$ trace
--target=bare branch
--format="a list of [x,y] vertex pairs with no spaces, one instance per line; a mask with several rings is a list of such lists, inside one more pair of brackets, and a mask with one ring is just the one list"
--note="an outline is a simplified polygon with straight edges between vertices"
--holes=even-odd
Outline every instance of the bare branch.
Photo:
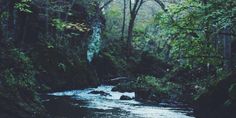
[[99,8],[102,9],[108,5],[112,2],[113,2],[113,0],[109,0],[109,1],[105,3],[102,7]]
[[167,12],[168,10],[166,8],[164,3],[160,0],[155,0],[161,7],[163,11]]

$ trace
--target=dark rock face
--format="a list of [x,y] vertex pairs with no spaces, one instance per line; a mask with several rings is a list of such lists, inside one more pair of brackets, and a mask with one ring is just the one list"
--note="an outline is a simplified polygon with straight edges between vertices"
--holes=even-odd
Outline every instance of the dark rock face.
[[88,93],[91,94],[100,94],[102,96],[112,96],[110,94],[103,91],[92,91]]
[[204,93],[200,96],[197,98],[195,108],[195,114],[200,118],[224,118],[222,117],[229,118],[235,118],[236,116],[236,111],[235,113],[236,107],[236,101],[231,93],[233,89],[236,82],[235,76],[236,78],[236,73],[233,73],[225,79],[224,79],[220,81],[215,85],[210,87],[208,91]]
[[123,94],[120,98],[120,100],[132,100],[132,98],[128,96],[124,95]]

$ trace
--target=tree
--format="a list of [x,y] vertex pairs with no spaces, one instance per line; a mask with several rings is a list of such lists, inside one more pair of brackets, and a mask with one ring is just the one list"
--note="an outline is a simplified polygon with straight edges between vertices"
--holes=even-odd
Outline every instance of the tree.
[[[135,21],[135,20],[140,9],[143,4],[144,3],[147,1],[143,0],[129,0],[129,1],[130,17],[128,29],[128,34],[127,43],[128,53],[130,53],[132,46],[133,32]],[[163,2],[159,0],[155,0],[161,7],[163,10],[163,11],[167,12],[167,10]],[[123,28],[122,30],[122,38],[123,36]],[[125,6],[125,0],[124,1],[124,8]],[[124,9],[124,15],[125,13],[125,7]],[[124,27],[124,23],[123,22],[123,27]],[[123,19],[125,19],[125,15],[124,17]],[[122,21],[124,22],[125,20]]]
[[0,42],[1,41],[3,37],[2,24],[2,14],[4,10],[3,10],[3,5],[4,6],[2,2],[3,1],[0,1],[0,5],[1,7],[2,6],[1,8],[0,6]]
[[122,33],[121,40],[124,40],[124,33],[125,29],[126,17],[126,0],[123,0],[123,6],[124,4],[123,13],[123,18],[122,31],[121,30]]
[[15,36],[14,32],[15,34],[15,30],[16,28],[14,24],[15,24],[14,21],[15,17],[14,13],[15,15],[15,9],[14,8],[16,1],[14,0],[10,0],[8,4],[8,11],[9,9],[8,13],[9,11],[8,22],[8,26],[7,24],[9,33],[13,34],[11,36],[15,37],[13,36]]
[[[184,64],[191,67],[195,67],[201,65],[207,67],[215,67],[220,69],[223,68],[226,70],[230,69],[232,57],[231,51],[232,51],[231,47],[232,37],[235,31],[235,23],[233,19],[235,19],[235,11],[233,10],[236,2],[232,0],[227,1],[219,0],[204,0],[198,1],[186,0],[181,3],[177,4],[173,4],[168,7],[168,10],[164,10],[164,12],[159,13],[156,18],[159,18],[155,21],[158,23],[159,36],[162,37],[161,40],[169,39],[169,43],[167,44],[171,46],[171,55],[173,60],[184,60]],[[188,48],[193,47],[195,48]]]
[[145,1],[143,0],[131,0],[129,1],[130,17],[128,29],[128,35],[127,44],[128,52],[130,55],[132,47],[133,31],[135,20],[139,10]]

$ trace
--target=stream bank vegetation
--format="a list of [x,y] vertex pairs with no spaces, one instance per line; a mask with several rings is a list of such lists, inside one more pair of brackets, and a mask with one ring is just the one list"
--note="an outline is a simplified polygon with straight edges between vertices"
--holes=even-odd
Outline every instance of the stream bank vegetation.
[[36,118],[51,117],[44,106],[40,94],[55,91],[61,91],[71,89],[79,89],[98,86],[118,77],[126,77],[128,81],[118,83],[113,89],[113,91],[129,92],[135,92],[135,98],[136,100],[160,103],[163,102],[172,104],[184,103],[194,108],[196,117],[205,118],[221,118],[223,117],[232,118],[236,117],[236,74],[236,4],[236,0],[88,0],[69,0],[65,1],[57,0],[0,0],[0,106],[0,117],[13,118]]

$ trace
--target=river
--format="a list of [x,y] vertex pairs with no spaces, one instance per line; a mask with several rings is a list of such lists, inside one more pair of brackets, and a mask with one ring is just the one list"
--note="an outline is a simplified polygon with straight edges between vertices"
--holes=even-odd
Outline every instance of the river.
[[[48,96],[44,98],[44,102],[48,111],[52,114],[57,118],[195,118],[186,114],[192,114],[192,110],[184,108],[168,107],[163,107],[158,105],[148,104],[140,102],[133,100],[118,100],[123,94],[132,98],[134,97],[134,92],[128,93],[129,92],[124,93],[116,92],[111,91],[113,86],[100,86],[96,88],[90,88],[82,90],[76,90],[61,92],[52,93],[48,94]],[[91,94],[90,91],[103,91],[110,94],[109,96],[102,96],[98,94]]]

